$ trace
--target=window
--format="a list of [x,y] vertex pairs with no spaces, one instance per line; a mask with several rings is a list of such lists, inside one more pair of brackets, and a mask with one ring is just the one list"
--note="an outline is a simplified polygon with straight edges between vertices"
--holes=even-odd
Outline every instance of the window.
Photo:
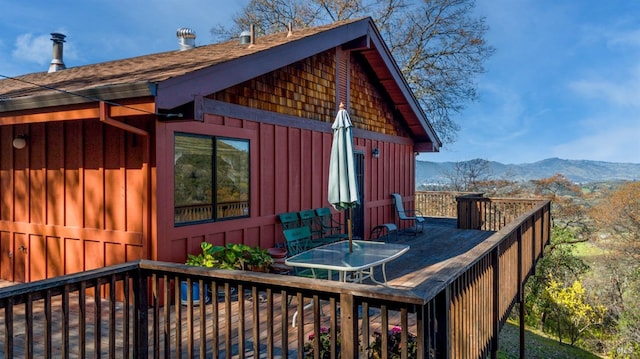
[[245,217],[249,216],[249,140],[187,134],[175,134],[174,155],[174,224],[179,225],[213,221],[232,218]]

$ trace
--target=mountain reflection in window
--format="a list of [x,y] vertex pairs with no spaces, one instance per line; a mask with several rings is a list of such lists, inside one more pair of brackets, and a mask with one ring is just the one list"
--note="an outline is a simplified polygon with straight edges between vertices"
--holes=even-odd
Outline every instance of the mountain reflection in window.
[[212,221],[232,218],[245,217],[249,215],[249,140],[186,134],[176,134],[175,138],[174,159],[174,222],[178,225]]

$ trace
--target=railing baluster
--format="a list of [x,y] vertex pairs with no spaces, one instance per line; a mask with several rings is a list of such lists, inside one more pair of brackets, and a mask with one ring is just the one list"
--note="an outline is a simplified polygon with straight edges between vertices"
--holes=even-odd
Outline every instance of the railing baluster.
[[[168,275],[165,274],[163,277],[164,283],[163,300],[164,298],[163,318],[164,320],[163,333],[164,351],[165,357],[170,356],[171,350],[171,320],[170,313],[171,315],[170,306],[171,301],[170,296],[171,282]],[[158,346],[154,352],[154,359],[160,359],[160,349]],[[175,284],[178,280],[174,278],[173,282],[174,284],[174,292],[175,290]],[[159,335],[154,333],[154,336]]]
[[13,327],[14,329],[13,319],[14,309],[13,302],[13,298],[8,298],[4,304],[5,308],[4,319],[5,341],[4,350],[6,357],[11,358],[14,356]]
[[70,314],[69,309],[69,289],[68,285],[65,285],[63,291],[61,307],[62,311],[61,325],[62,345],[62,358],[69,358],[69,318]]
[[86,358],[86,294],[86,281],[82,281],[79,286],[78,301],[78,315],[79,337],[78,358]]
[[381,328],[381,349],[382,359],[387,359],[387,352],[386,348],[388,348],[388,325],[389,327],[388,318],[388,311],[386,305],[381,305],[381,321],[382,319]]
[[187,351],[186,355],[188,359],[193,358],[194,342],[194,337],[193,332],[194,328],[193,317],[193,302],[195,298],[193,298],[193,288],[192,290],[193,283],[191,278],[188,278],[186,282],[187,282],[187,297],[186,309],[187,315],[186,319],[187,341]]
[[[238,321],[238,350],[239,358],[242,359],[244,358],[245,346],[245,319],[244,315],[245,315],[244,287],[241,283],[238,286],[238,302],[238,311],[237,315]],[[232,325],[228,324],[229,328]],[[228,341],[231,341],[230,337]]]
[[[224,325],[225,329],[225,357],[230,358],[231,357],[232,345],[232,324],[231,301],[231,291],[229,283],[224,283],[225,293],[224,301],[225,305],[225,321]],[[239,289],[237,295],[240,296]]]
[[33,304],[32,300],[33,294],[28,292],[25,304],[25,322],[26,326],[25,331],[25,356],[29,359],[34,357],[34,341],[33,328],[34,324],[33,319]]
[[115,275],[111,275],[109,286],[109,301],[110,299],[109,308],[109,354],[110,358],[115,358],[116,348],[116,279]]
[[134,352],[133,354],[135,358],[148,358],[148,310],[149,306],[148,295],[148,276],[142,275],[142,271],[139,270],[134,272],[134,306],[135,308],[134,323],[135,338],[134,343]]
[[[274,317],[274,297],[272,288],[266,288],[266,303],[267,307],[266,320],[266,326],[267,334],[266,338],[267,344],[267,353],[266,351],[267,358],[273,358],[274,352],[274,341],[275,343],[274,334],[274,324],[275,326]],[[281,298],[282,301],[286,301],[287,299]]]
[[[160,304],[159,281],[159,277],[154,273],[151,277],[151,282],[152,286],[151,288],[153,312],[152,311],[153,339],[153,344],[154,352],[153,357],[155,358],[159,356],[160,338]],[[129,301],[126,298],[127,290],[125,287],[125,302]],[[129,283],[126,280],[125,283]],[[167,305],[163,306],[167,308]]]
[[[130,334],[130,281],[131,279],[128,273],[125,274],[123,281],[124,300],[123,307],[123,358],[129,358]],[[154,304],[154,309],[158,308],[157,300]],[[155,284],[157,279],[154,273],[153,279]],[[157,321],[157,316],[154,316],[154,322]],[[157,345],[153,347],[157,348]],[[154,329],[154,334],[156,331]]]
[[212,323],[212,346],[213,358],[217,359],[220,346],[219,339],[220,332],[219,327],[219,319],[220,321],[219,313],[218,294],[220,289],[218,281],[212,281],[212,309],[211,307],[212,317],[211,321]]
[[101,357],[102,353],[101,345],[102,331],[102,320],[101,313],[102,309],[101,296],[101,285],[98,279],[96,283],[94,290],[94,297],[93,295],[95,309],[94,314],[94,343],[95,357]]
[[175,315],[174,314],[175,320],[175,357],[180,358],[182,357],[182,324],[181,305],[182,291],[181,278],[176,277],[175,282],[175,301],[174,305]]
[[[281,291],[281,318],[282,316],[281,325],[281,334],[280,332],[281,339],[281,343],[280,341],[281,348],[288,348],[288,323],[289,319],[288,304],[289,298],[291,295],[284,287]],[[285,357],[287,356],[287,352],[284,352]]]
[[52,358],[52,329],[51,306],[51,290],[46,290],[44,298],[44,304],[45,320],[44,333],[45,339],[44,358]]
[[199,292],[200,296],[199,314],[200,319],[199,324],[200,324],[199,347],[200,351],[199,352],[200,358],[205,358],[206,350],[206,310],[205,312],[206,304],[206,298],[208,294],[207,291],[204,280],[200,279],[199,282]]
[[[408,321],[408,313],[406,307],[402,307],[400,313],[401,311],[401,342],[404,343],[408,343],[409,336],[408,335],[409,328]],[[401,354],[401,358],[403,359],[407,359],[408,355],[408,345],[403,345],[402,347]]]
[[259,304],[260,304],[258,288],[254,284],[251,291],[253,312],[252,313],[252,324],[253,330],[252,334],[253,336],[253,347],[254,357],[260,357],[260,331]]

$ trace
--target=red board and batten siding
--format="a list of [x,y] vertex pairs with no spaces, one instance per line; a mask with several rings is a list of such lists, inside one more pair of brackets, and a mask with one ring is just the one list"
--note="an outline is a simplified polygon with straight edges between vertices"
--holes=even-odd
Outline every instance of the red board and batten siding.
[[[143,258],[145,245],[143,241],[144,176],[142,162],[144,147],[142,138],[134,139],[123,131],[103,124],[95,120],[36,123],[0,127],[0,247],[2,254],[0,262],[0,278],[19,282],[43,279]],[[28,133],[28,145],[23,149],[17,150],[12,147],[13,136]]]
[[[330,123],[291,118],[261,110],[249,109],[242,110],[239,106],[211,101],[217,105],[219,115],[205,115],[203,123],[183,122],[159,123],[157,131],[158,151],[158,173],[165,174],[158,177],[158,239],[157,258],[162,261],[183,262],[188,253],[198,253],[201,241],[207,241],[220,246],[229,243],[241,243],[266,248],[283,241],[281,226],[277,219],[277,213],[328,206],[327,197],[329,157],[332,139]],[[176,132],[247,138],[250,142],[251,177],[250,198],[250,217],[202,224],[175,227],[173,215],[173,192],[169,189],[173,189],[173,141]],[[377,224],[395,221],[389,193],[396,191],[412,194],[414,160],[412,142],[405,138],[375,134],[367,131],[356,131],[355,148],[365,154],[365,234]],[[243,119],[261,117],[261,121],[241,120],[224,112],[240,114]],[[381,155],[377,160],[370,155],[374,147],[379,147]]]

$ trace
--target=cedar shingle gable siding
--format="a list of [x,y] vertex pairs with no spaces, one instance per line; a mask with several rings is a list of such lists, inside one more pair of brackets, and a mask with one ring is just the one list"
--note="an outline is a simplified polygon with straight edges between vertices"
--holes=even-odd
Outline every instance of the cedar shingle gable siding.
[[[277,113],[326,122],[331,122],[335,119],[336,107],[336,51],[332,49],[314,56],[216,93],[209,97],[221,101]],[[351,60],[349,113],[355,128],[391,135],[409,137],[408,129],[402,127],[401,122],[396,120],[390,107],[388,97],[385,97],[379,86],[374,85],[377,80],[371,71],[366,71],[362,62]]]

